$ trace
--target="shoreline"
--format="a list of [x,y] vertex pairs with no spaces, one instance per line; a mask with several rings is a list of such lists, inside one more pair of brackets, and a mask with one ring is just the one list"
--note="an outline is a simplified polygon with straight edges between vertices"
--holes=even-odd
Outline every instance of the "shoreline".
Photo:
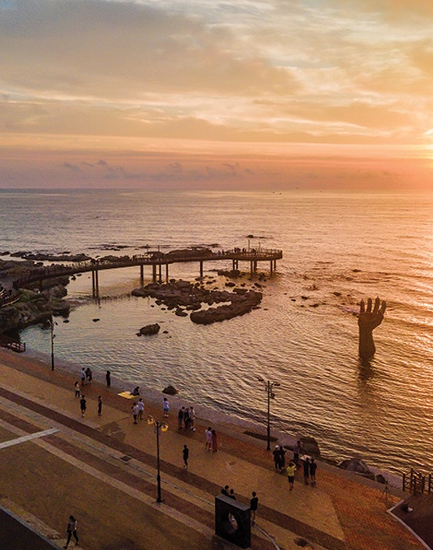
[[[180,407],[193,405],[196,413],[196,422],[204,428],[208,425],[217,426],[219,431],[249,445],[264,449],[266,444],[266,426],[235,415],[231,415],[203,405],[197,405],[181,395],[167,395],[161,390],[140,386],[140,396],[144,399],[146,415],[150,411],[155,418],[162,410],[162,401],[165,395],[170,403],[170,417],[177,423],[177,413]],[[25,367],[32,366],[45,378],[50,379],[52,372],[48,356],[34,350],[26,351],[23,355],[0,347],[0,361],[12,368],[17,368],[31,375]],[[89,390],[98,388],[114,391],[113,398],[121,399],[118,394],[123,391],[131,391],[136,385],[130,381],[122,382],[118,377],[111,377],[111,388],[106,388],[105,377],[100,373],[93,373],[93,381],[89,385]],[[339,468],[337,461],[320,456],[316,459],[323,469],[337,470],[342,476],[348,476],[368,485],[376,486],[379,482],[357,473]],[[63,363],[55,366],[55,372],[68,380],[72,392],[75,381],[80,380],[81,365]],[[276,444],[282,445],[291,452],[299,437],[273,429],[271,424],[271,447]],[[390,487],[400,493],[402,484],[401,476],[373,466],[367,465],[371,472],[376,475],[383,475]],[[129,408],[130,401],[125,399],[125,403]],[[271,450],[268,458],[272,462]],[[363,457],[357,454],[358,459]]]

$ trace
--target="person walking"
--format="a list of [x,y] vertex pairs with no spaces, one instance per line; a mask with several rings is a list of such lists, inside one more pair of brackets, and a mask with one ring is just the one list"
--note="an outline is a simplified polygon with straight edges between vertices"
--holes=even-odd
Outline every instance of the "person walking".
[[111,385],[111,373],[108,369],[106,372],[105,379],[106,377],[106,383],[107,387],[110,387]]
[[163,411],[164,417],[168,417],[169,415],[169,407],[170,407],[168,399],[164,397],[163,400]]
[[76,381],[74,387],[75,392],[75,396],[76,398],[80,398],[81,393],[80,390],[80,386],[78,381]]
[[209,451],[213,450],[212,449],[212,428],[209,426],[205,431],[206,445],[206,449]]
[[305,457],[303,460],[303,468],[304,480],[304,484],[307,485],[309,484],[310,464],[310,462],[308,457]]
[[102,414],[102,397],[100,394],[98,397],[98,416],[101,416]]
[[285,462],[286,464],[285,457],[286,451],[282,445],[280,445],[279,448],[279,466],[280,472],[284,471],[285,469]]
[[137,424],[137,419],[139,410],[138,406],[136,402],[134,402],[132,408],[132,413],[134,422],[132,423]]
[[92,371],[90,367],[87,367],[86,371],[85,372],[87,382],[90,383],[92,382]]
[[184,415],[185,408],[182,406],[178,413],[178,428],[179,430],[183,429]]
[[184,468],[187,469],[188,469],[188,462],[189,454],[189,450],[186,444],[185,443],[183,450],[183,454]]
[[81,374],[81,384],[83,387],[86,383],[86,372],[84,367],[82,367]]
[[143,420],[144,407],[144,403],[141,397],[138,401],[138,416],[139,420]]
[[211,446],[212,452],[217,452],[218,447],[218,443],[216,431],[213,429],[212,428],[211,435]]
[[280,455],[279,451],[279,447],[277,444],[274,449],[272,454],[273,454],[274,463],[275,467],[275,471],[278,472],[279,470]]
[[309,463],[311,485],[314,486],[316,486],[316,475],[317,465],[314,458],[311,458],[310,465]]
[[189,423],[190,429],[191,431],[195,431],[195,411],[193,407],[194,406],[190,406],[188,416],[189,414]]
[[290,461],[289,465],[286,469],[286,471],[288,476],[288,480],[290,491],[293,490],[296,467],[296,464],[292,461]]
[[62,548],[67,549],[72,537],[72,535],[75,539],[76,543],[76,546],[79,542],[79,541],[77,533],[77,520],[71,515],[68,522],[67,529],[67,540],[66,545]]
[[252,497],[250,501],[250,513],[251,521],[252,525],[255,525],[256,514],[258,507],[258,498],[255,491],[252,492]]
[[82,395],[80,400],[80,404],[81,416],[83,417],[85,416],[86,408],[87,407],[86,402],[85,395]]
[[184,422],[185,430],[188,430],[190,425],[189,409],[187,407],[184,411]]

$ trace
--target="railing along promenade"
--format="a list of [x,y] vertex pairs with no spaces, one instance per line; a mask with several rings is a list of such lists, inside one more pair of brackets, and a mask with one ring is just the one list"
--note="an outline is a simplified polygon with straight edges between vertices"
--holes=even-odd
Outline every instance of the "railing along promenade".
[[402,489],[413,494],[418,494],[416,493],[424,494],[433,495],[433,476],[431,473],[427,474],[422,473],[415,470],[412,467],[408,474],[404,473],[402,475]]
[[136,266],[140,266],[140,278],[142,285],[144,280],[144,266],[152,266],[152,278],[154,282],[162,282],[162,265],[166,267],[166,280],[168,280],[168,265],[176,263],[199,262],[200,268],[200,277],[203,277],[203,262],[228,260],[232,261],[232,269],[237,271],[240,262],[249,262],[251,274],[255,273],[259,262],[269,262],[271,275],[276,269],[276,261],[282,258],[282,251],[274,249],[245,249],[235,248],[231,250],[222,250],[211,252],[201,250],[181,251],[173,251],[166,253],[158,251],[150,251],[143,255],[125,256],[114,259],[89,260],[81,262],[74,262],[68,265],[60,264],[40,267],[27,271],[14,281],[14,289],[19,288],[38,281],[41,289],[44,280],[57,277],[72,276],[78,273],[92,272],[92,281],[93,295],[98,296],[98,272],[103,270],[123,268]]

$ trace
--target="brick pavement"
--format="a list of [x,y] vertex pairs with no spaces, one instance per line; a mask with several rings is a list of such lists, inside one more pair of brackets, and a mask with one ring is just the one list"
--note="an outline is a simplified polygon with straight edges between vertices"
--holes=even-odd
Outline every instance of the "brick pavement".
[[[252,490],[257,490],[260,501],[257,528],[253,528],[252,548],[269,548],[296,549],[306,542],[310,548],[337,550],[418,550],[424,547],[387,512],[380,486],[372,487],[319,463],[317,489],[296,482],[294,491],[289,493],[285,476],[274,474],[271,457],[257,442],[244,440],[223,426],[217,426],[222,446],[217,454],[206,453],[203,440],[204,425],[198,420],[198,431],[185,434],[173,428],[161,435],[161,465],[164,505],[155,505],[155,436],[146,422],[134,427],[130,413],[131,403],[118,397],[116,388],[108,389],[97,381],[85,389],[88,400],[88,414],[82,420],[73,393],[74,374],[60,368],[52,373],[47,365],[6,351],[0,351],[0,441],[11,439],[21,433],[33,433],[52,425],[59,427],[59,433],[2,450],[0,493],[2,498],[37,517],[61,536],[65,521],[72,509],[77,509],[88,550],[107,548],[138,549],[151,548],[197,548],[202,550],[222,546],[213,536],[213,498],[226,482],[235,487],[238,499],[247,503]],[[182,469],[181,450],[185,441],[191,450],[190,470]],[[103,395],[103,416],[98,418],[96,412],[97,394]],[[146,402],[146,412],[157,418],[162,414]],[[27,465],[17,474],[15,465],[22,461]],[[171,421],[178,428],[174,412]]]

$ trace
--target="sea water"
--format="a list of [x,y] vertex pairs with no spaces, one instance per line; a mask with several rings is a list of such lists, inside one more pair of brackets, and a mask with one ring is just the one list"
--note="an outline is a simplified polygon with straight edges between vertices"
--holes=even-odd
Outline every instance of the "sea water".
[[[100,301],[91,301],[91,276],[85,273],[69,284],[68,295],[82,304],[72,310],[67,323],[57,317],[55,345],[56,363],[89,367],[102,378],[107,368],[129,388],[138,385],[160,391],[170,383],[193,405],[229,414],[236,420],[266,425],[267,395],[257,377],[280,383],[271,402],[271,428],[293,436],[310,435],[318,440],[323,456],[337,460],[361,455],[370,465],[396,472],[413,467],[433,471],[433,452],[431,442],[433,419],[433,195],[291,192],[85,191],[4,191],[0,191],[0,252],[23,250],[52,253],[86,253],[92,256],[142,254],[148,247],[165,251],[192,246],[229,249],[235,246],[280,249],[284,252],[272,278],[267,263],[259,264],[259,272],[265,275],[261,308],[241,317],[208,326],[196,325],[155,304],[154,300],[132,297],[129,291],[139,286],[139,267],[100,272]],[[360,300],[378,296],[388,303],[384,321],[374,332],[377,353],[369,365],[363,365],[358,358],[358,331],[356,314]],[[29,353],[50,354],[50,332],[34,326],[21,332]],[[193,280],[199,275],[199,264],[170,265],[170,278]],[[227,280],[216,273],[217,268],[230,269],[231,263],[204,263],[205,279],[222,288]],[[137,337],[138,328],[158,321],[162,331],[155,337]],[[250,280],[249,263],[239,265],[248,288],[258,280]],[[151,267],[145,268],[146,283],[151,280]]]

